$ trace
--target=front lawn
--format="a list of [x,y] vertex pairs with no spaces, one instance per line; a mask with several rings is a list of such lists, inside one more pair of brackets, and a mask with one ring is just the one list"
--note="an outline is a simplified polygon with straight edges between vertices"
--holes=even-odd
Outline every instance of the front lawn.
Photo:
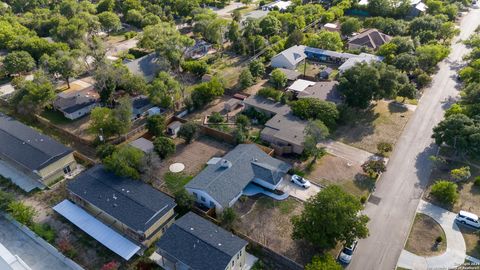
[[[432,256],[441,254],[445,251],[447,246],[445,233],[439,224],[432,218],[424,214],[417,213],[408,239],[405,248],[408,251],[420,256]],[[442,242],[438,245],[435,243],[438,237],[442,237]]]

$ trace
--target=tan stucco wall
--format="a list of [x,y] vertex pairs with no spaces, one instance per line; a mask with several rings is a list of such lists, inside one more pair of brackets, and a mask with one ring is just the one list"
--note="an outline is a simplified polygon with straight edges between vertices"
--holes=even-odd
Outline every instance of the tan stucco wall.
[[[237,260],[237,255],[238,253],[235,255],[229,263],[228,268],[227,266],[226,270],[240,270],[244,269],[245,265],[246,256],[246,252],[245,247],[241,250],[241,255]],[[235,261],[234,264],[233,268],[232,266],[232,261]]]
[[61,176],[64,176],[63,168],[64,168],[69,165],[71,170],[75,170],[77,165],[72,152],[70,154],[62,158],[55,162],[40,170],[37,174],[41,177],[43,182],[46,184],[48,184],[53,181],[57,179]]

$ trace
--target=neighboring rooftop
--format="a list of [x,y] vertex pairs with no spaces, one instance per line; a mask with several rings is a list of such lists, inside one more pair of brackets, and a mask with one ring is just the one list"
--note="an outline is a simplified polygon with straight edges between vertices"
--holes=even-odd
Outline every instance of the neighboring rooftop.
[[206,269],[211,270],[225,270],[233,257],[247,245],[246,241],[191,212],[189,212],[173,224],[158,241],[157,246],[161,251],[165,251],[171,256],[185,264],[191,269],[200,270]]
[[186,185],[186,188],[202,190],[206,192],[216,201],[224,207],[228,207],[230,202],[239,195],[246,186],[256,178],[275,185],[281,180],[283,176],[291,167],[289,164],[271,157],[254,144],[240,144],[227,154],[215,164],[210,164]]
[[153,151],[154,147],[153,143],[149,140],[146,139],[142,137],[139,138],[129,143],[132,147],[136,148],[144,152],[144,153],[148,153],[152,151]]
[[0,269],[5,270],[31,270],[31,268],[18,256],[13,254],[4,246],[0,243]]
[[298,98],[314,98],[318,99],[332,102],[336,103],[340,103],[342,100],[341,96],[337,89],[338,81],[323,81],[315,83],[313,86],[308,87],[303,91],[298,94]]
[[99,101],[100,97],[99,93],[94,90],[93,84],[83,80],[76,80],[70,83],[70,88],[57,94],[57,97],[53,103],[54,107],[58,109],[67,113],[71,113],[76,111],[81,108],[88,106],[95,103]]
[[296,65],[302,61],[307,57],[305,53],[306,46],[302,45],[295,45],[281,52],[272,58],[273,59],[278,57],[282,57],[286,59],[290,64],[295,65]]
[[39,132],[10,117],[0,113],[0,155],[5,156],[31,171],[37,171],[51,164],[72,152],[72,150],[61,144],[49,137],[39,133]]
[[383,58],[382,57],[366,53],[361,53],[358,55],[355,56],[357,57],[350,58],[343,63],[343,64],[338,67],[339,72],[343,72],[351,68],[357,64],[358,63],[366,63],[379,62],[383,60]]
[[273,2],[262,6],[263,11],[264,10],[268,9],[269,10],[274,10],[285,11],[288,7],[292,5],[292,2],[290,1],[277,0]]
[[385,34],[376,29],[372,28],[373,29],[368,29],[354,36],[348,40],[349,47],[350,46],[361,47],[365,47],[373,49],[377,49],[382,45],[390,41],[391,40],[391,36]]
[[148,185],[141,181],[117,176],[113,173],[108,171],[101,164],[96,166],[82,173],[72,181],[68,183],[68,190],[136,231],[144,232],[169,211],[177,205],[172,198]]
[[308,87],[312,86],[316,84],[315,82],[301,79],[297,79],[293,84],[288,87],[288,91],[289,90],[297,92],[301,92],[308,88]]
[[[280,71],[284,73],[289,81],[294,81],[298,79],[301,75],[301,73],[297,71],[283,68],[278,68]],[[270,77],[271,75],[273,73],[270,73]]]
[[146,82],[151,82],[155,77],[161,68],[158,62],[159,59],[156,53],[152,53],[142,57],[129,62],[125,64],[131,73],[138,75],[144,78]]

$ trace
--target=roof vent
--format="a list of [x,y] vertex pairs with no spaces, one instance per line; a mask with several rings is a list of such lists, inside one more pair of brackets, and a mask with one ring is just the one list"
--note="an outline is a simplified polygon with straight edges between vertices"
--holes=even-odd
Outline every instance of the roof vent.
[[119,206],[115,203],[112,205],[115,207]]
[[226,168],[230,168],[232,167],[232,163],[229,161],[225,159],[222,159],[221,163],[221,167]]
[[112,196],[115,201],[117,198],[114,193],[113,196]]
[[222,246],[222,244],[220,243],[218,243],[218,246]]
[[195,229],[192,227],[189,229],[192,231]]

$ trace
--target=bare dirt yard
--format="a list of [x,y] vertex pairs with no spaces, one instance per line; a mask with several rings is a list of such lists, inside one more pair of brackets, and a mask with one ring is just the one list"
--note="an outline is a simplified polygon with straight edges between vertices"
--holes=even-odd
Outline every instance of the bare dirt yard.
[[[408,239],[406,244],[405,249],[415,254],[422,256],[434,256],[445,252],[447,246],[445,233],[439,224],[432,218],[428,216],[423,214],[417,213]],[[442,241],[437,246],[436,241],[437,237],[442,237]]]
[[381,142],[386,142],[394,144],[400,135],[404,127],[413,113],[412,111],[395,103],[379,100],[374,107],[369,110],[363,111],[353,111],[349,112],[346,121],[350,124],[342,125],[337,129],[333,135],[334,139],[338,140],[342,142],[367,151],[373,153],[377,153],[377,144]]
[[[313,256],[315,251],[304,242],[292,239],[291,235],[293,230],[293,226],[290,220],[293,216],[298,215],[303,211],[303,204],[294,199],[290,198],[284,201],[276,201],[268,197],[260,196],[253,204],[249,199],[243,202],[239,200],[234,207],[239,214],[237,220],[234,225],[235,230],[246,235],[252,239],[285,256],[301,264],[305,264],[310,262]],[[250,210],[244,209],[252,207]]]
[[306,174],[306,178],[316,183],[323,185],[329,185],[333,184],[338,185],[344,188],[344,190],[359,197],[367,195],[374,182],[366,178],[360,165],[351,163],[344,159],[331,155],[327,154],[319,160],[317,162],[311,170]]
[[[207,161],[214,157],[220,157],[222,156],[233,148],[233,146],[226,143],[223,143],[206,136],[201,136],[195,140],[190,144],[185,144],[182,139],[177,138],[176,141],[177,145],[176,154],[164,161],[162,163],[159,168],[158,175],[162,175],[161,180],[163,182],[165,174],[169,172],[169,166],[174,163],[183,163],[185,166],[185,170],[181,173],[185,176],[196,176],[206,165]],[[153,185],[158,187],[163,184],[157,182]]]

